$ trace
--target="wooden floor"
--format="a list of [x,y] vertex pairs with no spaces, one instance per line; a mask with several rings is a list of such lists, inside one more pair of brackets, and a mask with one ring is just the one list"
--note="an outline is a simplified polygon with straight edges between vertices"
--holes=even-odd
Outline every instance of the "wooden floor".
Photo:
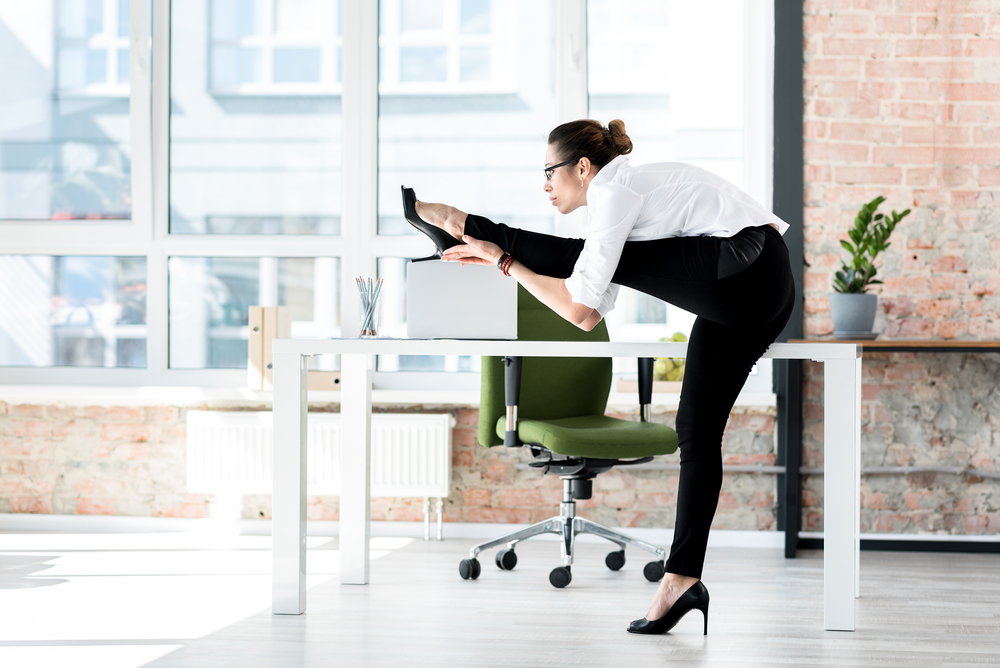
[[[235,614],[201,631],[144,641],[164,647],[155,657],[130,664],[159,667],[254,666],[515,666],[574,667],[694,665],[765,666],[1000,666],[1000,556],[867,552],[862,554],[862,597],[859,601],[856,633],[822,631],[822,552],[804,552],[799,559],[785,560],[777,550],[720,548],[710,550],[704,580],[712,595],[709,636],[701,636],[701,613],[693,612],[666,636],[637,636],[626,633],[627,622],[644,614],[655,586],[641,577],[645,556],[630,549],[624,570],[612,573],[604,565],[605,544],[581,542],[571,585],[560,591],[547,584],[548,571],[559,563],[557,542],[531,541],[518,546],[519,564],[512,572],[499,571],[488,553],[479,581],[461,581],[456,568],[473,541],[449,540],[444,542],[402,541],[372,561],[370,586],[340,586],[332,570],[308,591],[308,612],[301,616],[274,616],[260,607],[269,581],[262,568],[270,559],[266,545],[257,543],[251,556],[220,548],[205,551],[218,574],[187,565],[180,550],[158,569],[177,563],[176,588],[186,576],[200,576],[207,587],[226,577],[225,560],[234,565],[232,575],[252,577],[241,587],[258,589],[246,615]],[[139,618],[165,606],[152,595],[129,595],[129,585],[114,587],[113,572],[101,590],[120,598],[127,614]],[[2,657],[32,659],[31,648],[88,645],[82,640],[19,641],[4,632],[0,647],[0,663],[14,667]],[[311,571],[336,563],[336,538],[309,550]],[[109,619],[104,638],[121,638],[122,647],[144,643],[143,637],[128,637]],[[218,597],[206,588],[204,601],[190,600],[190,612],[175,610],[171,615],[196,615]],[[5,550],[0,539],[0,567],[6,557],[40,550]],[[59,587],[20,590],[19,595],[43,596]],[[80,616],[100,614],[89,601],[80,601]],[[17,613],[8,607],[0,619]]]

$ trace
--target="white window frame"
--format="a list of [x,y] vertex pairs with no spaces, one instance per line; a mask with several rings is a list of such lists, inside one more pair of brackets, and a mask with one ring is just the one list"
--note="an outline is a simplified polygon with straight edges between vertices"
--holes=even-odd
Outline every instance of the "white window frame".
[[[381,69],[382,81],[379,87],[381,95],[429,95],[516,94],[516,75],[512,61],[502,57],[505,52],[509,54],[517,37],[512,13],[503,11],[502,0],[492,0],[490,8],[492,29],[487,33],[461,33],[461,0],[443,0],[443,28],[436,30],[415,30],[403,31],[401,27],[401,0],[391,0],[387,3],[389,10],[381,19],[386,33],[378,38],[383,60]],[[447,50],[447,79],[443,82],[400,82],[400,49],[408,47],[441,47]],[[460,76],[461,48],[467,46],[488,47],[491,53],[491,77],[487,80],[462,82]]]
[[[215,95],[268,96],[283,96],[338,95],[342,93],[342,86],[337,77],[337,51],[342,48],[342,25],[339,33],[323,30],[317,31],[317,38],[312,42],[304,42],[299,35],[286,35],[276,30],[276,0],[263,0],[266,4],[264,11],[264,24],[262,34],[240,38],[234,41],[215,41],[209,31],[209,63],[211,63],[213,48],[219,45],[260,49],[262,54],[262,82],[229,86],[214,86],[211,82],[211,72],[208,73],[209,89]],[[320,82],[279,83],[274,81],[274,50],[285,46],[318,48],[320,52]],[[340,7],[322,2],[319,6],[321,26],[337,21],[336,10]]]
[[[0,384],[25,385],[122,386],[138,389],[144,386],[245,387],[246,371],[219,369],[190,370],[168,369],[167,260],[170,256],[215,257],[340,257],[342,332],[349,333],[359,327],[359,303],[355,291],[348,289],[354,276],[375,276],[378,257],[416,257],[423,248],[418,237],[378,235],[377,201],[378,173],[378,3],[373,0],[342,0],[342,82],[343,163],[355,166],[343,172],[343,222],[341,235],[171,235],[168,230],[169,84],[170,1],[152,2],[152,76],[150,65],[148,0],[130,0],[130,37],[133,215],[128,221],[0,221],[5,254],[44,255],[133,255],[147,258],[147,369],[63,367],[0,367]],[[756,168],[748,170],[747,190],[770,208],[773,29],[773,0],[744,0],[747,59],[747,130],[747,151]],[[586,36],[586,0],[555,0],[556,123],[588,116]],[[420,390],[475,390],[479,384],[478,373],[375,373],[376,388]],[[584,211],[556,218],[557,233],[578,233],[586,221]]]
[[[75,88],[63,87],[57,76],[56,93],[61,97],[127,97],[129,93],[129,86],[120,84],[119,62],[117,55],[120,50],[129,47],[129,36],[121,37],[118,30],[120,18],[118,11],[118,0],[102,0],[103,21],[102,32],[86,38],[62,37],[59,27],[61,17],[63,0],[54,0],[54,14],[56,18],[53,28],[55,35],[55,68],[58,72],[59,55],[63,48],[74,48],[104,51],[106,66],[105,81],[99,84],[91,84]],[[130,25],[132,15],[130,3]]]

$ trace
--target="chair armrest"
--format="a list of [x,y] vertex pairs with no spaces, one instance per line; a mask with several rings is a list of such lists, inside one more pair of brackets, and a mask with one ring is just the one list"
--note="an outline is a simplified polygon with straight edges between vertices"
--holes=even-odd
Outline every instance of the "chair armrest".
[[504,447],[519,447],[523,445],[518,438],[517,423],[517,407],[519,400],[520,383],[521,379],[522,357],[503,357],[504,371],[505,397],[506,413],[506,423],[504,441]]
[[638,385],[639,401],[640,409],[639,414],[641,422],[649,422],[651,419],[651,405],[653,378],[654,358],[644,357],[638,358]]

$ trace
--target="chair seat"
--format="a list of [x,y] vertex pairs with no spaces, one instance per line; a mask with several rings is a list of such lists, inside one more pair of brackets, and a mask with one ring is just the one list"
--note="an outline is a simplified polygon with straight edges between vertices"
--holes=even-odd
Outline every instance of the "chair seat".
[[[526,419],[518,421],[518,436],[523,443],[538,444],[555,453],[568,456],[614,459],[670,454],[676,451],[678,442],[677,434],[672,428],[656,423],[626,421],[606,416],[589,415],[543,421]],[[505,417],[498,419],[496,432],[502,438],[506,427]]]

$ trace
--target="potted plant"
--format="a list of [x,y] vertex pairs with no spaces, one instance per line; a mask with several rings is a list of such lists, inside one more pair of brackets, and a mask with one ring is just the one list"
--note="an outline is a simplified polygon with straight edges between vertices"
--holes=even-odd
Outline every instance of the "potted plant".
[[872,332],[877,306],[877,295],[866,292],[869,286],[883,283],[875,278],[877,271],[875,260],[880,253],[890,246],[888,239],[898,223],[911,212],[909,208],[898,214],[894,209],[890,218],[876,211],[885,198],[880,196],[862,206],[855,220],[854,227],[848,232],[849,240],[840,240],[841,245],[850,253],[850,262],[842,261],[840,270],[835,273],[833,280],[834,293],[830,297],[830,305],[834,326],[834,337],[844,339],[874,339],[877,335]]

